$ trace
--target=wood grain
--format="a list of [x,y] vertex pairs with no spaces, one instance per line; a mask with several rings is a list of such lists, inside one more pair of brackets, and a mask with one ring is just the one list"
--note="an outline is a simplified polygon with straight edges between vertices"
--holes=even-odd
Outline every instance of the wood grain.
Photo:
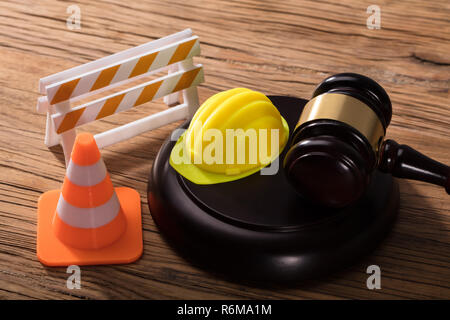
[[[399,218],[391,234],[374,253],[351,267],[330,277],[287,288],[267,288],[227,281],[187,263],[169,247],[155,226],[146,204],[147,177],[158,149],[176,124],[153,131],[106,149],[102,153],[115,185],[134,187],[141,193],[143,212],[144,254],[138,262],[130,265],[82,267],[82,290],[67,290],[65,268],[46,268],[38,262],[35,253],[37,200],[44,191],[60,188],[65,171],[60,147],[50,152],[43,143],[45,116],[35,112],[39,78],[190,27],[200,36],[202,56],[195,61],[204,64],[206,82],[199,89],[201,101],[222,90],[242,86],[272,94],[290,95],[308,98],[317,83],[331,74],[348,71],[364,74],[380,82],[390,94],[394,108],[393,119],[388,131],[388,137],[413,146],[439,161],[450,163],[450,111],[449,102],[450,50],[450,4],[447,0],[369,1],[293,1],[201,1],[197,0],[135,1],[104,0],[100,1],[10,1],[0,1],[0,299],[49,299],[163,298],[314,299],[450,298],[450,201],[444,191],[437,187],[414,181],[401,181],[401,206]],[[95,133],[167,108],[158,101],[88,125],[84,128]],[[382,289],[373,291],[366,289],[366,267],[372,264],[380,265],[382,272]],[[81,9],[82,30],[66,29],[66,7],[77,3]],[[377,3],[381,8],[381,30],[368,30],[366,7]]]

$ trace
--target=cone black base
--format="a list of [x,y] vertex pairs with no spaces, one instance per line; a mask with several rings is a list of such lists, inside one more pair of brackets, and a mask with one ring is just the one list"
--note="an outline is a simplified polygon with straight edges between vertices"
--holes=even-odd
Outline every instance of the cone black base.
[[[282,164],[286,150],[281,154],[278,174],[271,176],[263,176],[258,173],[237,181],[213,185],[196,185],[188,181],[175,172],[169,164],[169,158],[174,142],[168,140],[163,145],[154,162],[149,181],[148,196],[150,211],[156,223],[169,242],[187,259],[198,265],[232,278],[274,283],[290,283],[322,276],[349,265],[374,249],[382,240],[391,228],[397,214],[399,198],[398,183],[390,176],[376,171],[366,194],[354,205],[338,210],[320,208],[301,198],[289,184],[284,175]],[[281,96],[270,97],[288,123],[292,133],[306,100]]]

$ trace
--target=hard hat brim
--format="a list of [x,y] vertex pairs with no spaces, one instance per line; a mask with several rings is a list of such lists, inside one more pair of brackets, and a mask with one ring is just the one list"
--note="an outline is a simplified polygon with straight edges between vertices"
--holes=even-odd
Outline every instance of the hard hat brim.
[[[177,141],[171,152],[169,162],[173,169],[188,180],[196,184],[205,185],[229,182],[241,179],[251,175],[259,171],[270,164],[280,155],[287,143],[287,138],[282,146],[280,146],[279,151],[268,163],[240,173],[232,175],[227,174],[215,173],[204,170],[194,164],[190,163],[189,159],[187,158],[180,163],[173,160],[175,150],[183,150],[179,145],[183,143],[184,133]],[[287,137],[289,137],[289,127],[285,119],[281,117],[283,128]]]

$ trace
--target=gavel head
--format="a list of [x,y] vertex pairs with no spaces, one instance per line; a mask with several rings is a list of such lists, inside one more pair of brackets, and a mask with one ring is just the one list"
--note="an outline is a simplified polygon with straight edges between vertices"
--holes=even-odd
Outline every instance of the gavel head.
[[283,165],[287,178],[299,193],[314,202],[331,207],[344,207],[356,201],[364,192],[370,180],[371,175],[377,165],[379,149],[392,116],[392,109],[390,100],[384,89],[372,79],[358,74],[350,73],[342,73],[330,77],[321,82],[314,92],[312,98],[305,106],[292,136],[291,144],[284,160]]

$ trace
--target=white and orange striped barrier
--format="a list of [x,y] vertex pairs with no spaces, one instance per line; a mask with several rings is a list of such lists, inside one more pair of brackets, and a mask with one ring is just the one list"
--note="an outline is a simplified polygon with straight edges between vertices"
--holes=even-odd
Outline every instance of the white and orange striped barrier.
[[41,196],[38,203],[37,256],[43,264],[51,266],[58,266],[100,264],[112,264],[133,262],[141,256],[143,248],[141,219],[140,196],[136,190],[128,188],[114,188],[93,136],[88,133],[80,133],[76,139],[64,182],[61,190],[48,191]]
[[[196,86],[204,81],[202,65],[194,65],[192,58],[200,54],[200,46],[198,37],[193,35],[189,29],[112,55],[44,78],[40,79],[40,93],[46,95],[39,98],[37,104],[37,112],[47,112],[45,144],[49,147],[62,143],[67,165],[76,134],[77,127],[159,98],[164,97],[166,104],[171,105],[178,103],[179,93],[183,94],[183,103],[164,111],[96,135],[95,138],[100,148],[128,139],[149,130],[157,128],[171,122],[191,117],[199,106],[197,90]],[[164,70],[168,71],[168,75],[146,82],[142,84],[73,108],[70,103],[90,96],[129,82]]]

